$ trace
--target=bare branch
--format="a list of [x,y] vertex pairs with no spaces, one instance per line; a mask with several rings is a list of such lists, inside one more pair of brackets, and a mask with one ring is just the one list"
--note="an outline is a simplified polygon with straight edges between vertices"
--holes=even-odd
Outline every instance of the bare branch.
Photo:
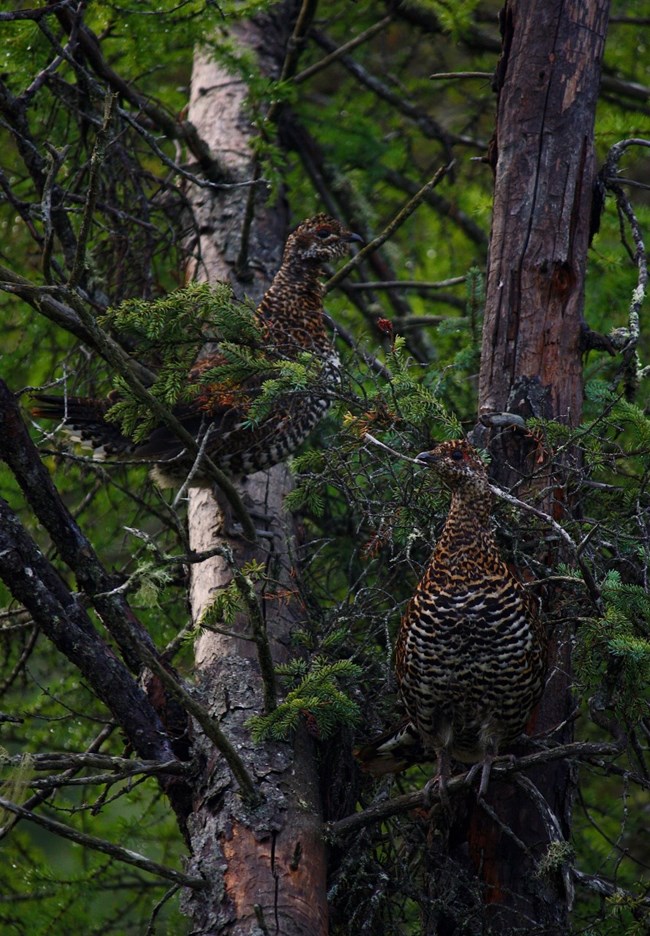
[[383,30],[391,23],[393,19],[392,15],[388,15],[320,60],[307,68],[295,76],[293,80],[295,84],[299,84],[309,79],[352,50],[370,39]]
[[397,213],[380,234],[367,244],[347,263],[336,272],[325,284],[324,288],[326,293],[330,291],[367,257],[385,243],[419,206],[426,198],[427,194],[433,190],[447,174],[451,170],[453,162],[446,166],[439,168],[431,180],[421,187],[418,191]]
[[194,890],[202,890],[206,885],[202,878],[190,877],[177,870],[164,866],[133,851],[94,836],[81,832],[55,820],[42,816],[0,796],[0,807],[24,819],[31,821],[52,833],[87,848],[107,854],[112,858]]
[[99,175],[109,137],[109,128],[115,107],[117,95],[107,94],[105,98],[103,121],[96,136],[90,161],[90,165],[87,194],[77,241],[77,246],[68,285],[72,287],[81,281],[85,270],[85,261],[86,245],[91,228],[99,181]]
[[[414,121],[421,132],[427,138],[439,140],[447,148],[454,144],[466,146],[481,150],[486,149],[486,142],[470,137],[449,132],[433,119],[427,111],[405,99],[403,94],[396,92],[349,56],[343,55],[338,58],[342,65],[362,84],[400,113]],[[313,34],[316,42],[329,53],[337,51],[336,43],[323,34],[315,31]]]
[[[382,802],[338,821],[326,824],[324,830],[326,835],[344,835],[388,818],[417,808],[430,807],[432,801],[438,798],[435,789],[433,792],[426,788]],[[541,764],[562,759],[585,759],[596,755],[615,756],[620,753],[620,747],[614,744],[581,742],[574,742],[560,747],[546,750],[512,760],[508,758],[493,764],[491,778],[503,778]],[[450,778],[447,788],[449,795],[453,796],[471,787],[474,775],[472,771]]]

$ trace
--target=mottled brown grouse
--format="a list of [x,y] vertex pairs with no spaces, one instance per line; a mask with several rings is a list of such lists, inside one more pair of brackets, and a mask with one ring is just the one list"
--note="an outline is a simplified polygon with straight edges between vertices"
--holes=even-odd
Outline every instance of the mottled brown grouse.
[[[328,408],[329,402],[322,387],[337,381],[338,361],[325,329],[321,277],[325,263],[344,255],[350,243],[362,239],[327,214],[320,214],[301,223],[286,242],[281,266],[255,312],[265,338],[264,352],[277,360],[295,360],[304,352],[310,352],[322,361],[322,378],[320,390],[284,394],[260,425],[252,425],[247,416],[251,402],[258,393],[263,377],[251,378],[235,388],[208,382],[203,375],[221,361],[218,352],[202,359],[188,375],[188,379],[202,387],[193,403],[176,406],[174,413],[199,442],[209,433],[205,447],[206,453],[218,467],[232,476],[241,476],[269,467],[284,460],[302,444]],[[144,442],[135,444],[120,432],[119,428],[105,419],[106,412],[117,401],[37,394],[39,405],[32,410],[35,416],[64,421],[66,430],[77,440],[93,449],[95,458],[115,457],[140,460],[155,464],[152,474],[162,486],[180,484],[187,476],[195,459],[169,429],[163,426],[154,429]],[[193,484],[204,484],[206,479],[198,470],[190,477]]]
[[388,754],[414,734],[428,756],[437,755],[440,786],[443,797],[452,759],[465,763],[484,763],[479,795],[485,795],[491,763],[497,752],[520,735],[542,693],[545,670],[545,641],[536,603],[503,562],[490,528],[491,496],[486,468],[474,449],[465,440],[444,442],[419,456],[451,491],[451,504],[446,523],[421,580],[403,616],[396,649],[396,675],[409,721],[393,739],[377,747],[377,754]]

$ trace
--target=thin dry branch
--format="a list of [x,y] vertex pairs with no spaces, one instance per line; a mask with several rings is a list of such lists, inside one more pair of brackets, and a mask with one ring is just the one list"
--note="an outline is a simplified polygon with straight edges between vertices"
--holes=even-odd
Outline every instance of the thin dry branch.
[[439,168],[432,178],[400,209],[379,235],[374,238],[367,244],[347,263],[336,272],[325,284],[324,288],[326,293],[330,291],[367,257],[387,241],[403,223],[407,220],[426,198],[428,194],[434,189],[450,171],[454,162]]
[[386,28],[393,20],[393,15],[388,15],[352,39],[345,43],[323,58],[296,75],[293,80],[295,84],[299,84],[307,80],[328,67],[334,62],[355,48],[364,43]]
[[[450,132],[431,117],[430,113],[405,98],[403,94],[395,91],[348,55],[341,55],[337,59],[354,77],[357,81],[390,106],[414,122],[425,137],[440,141],[447,150],[454,144],[481,150],[486,150],[486,142],[467,136]],[[313,35],[316,42],[328,53],[335,53],[338,48],[335,42],[320,32],[314,31]]]
[[143,691],[113,651],[100,637],[77,596],[72,595],[59,576],[26,532],[19,519],[6,502],[0,498],[0,576],[16,599],[28,609],[43,632],[81,673],[121,726],[135,749],[143,758],[167,762],[175,757],[164,726]]
[[[325,833],[332,836],[345,835],[399,814],[424,807],[429,808],[439,797],[436,791],[429,791],[426,787],[415,792],[396,797],[376,804],[364,810],[337,821],[326,824],[324,828]],[[620,746],[615,744],[583,742],[576,742],[521,757],[514,760],[508,758],[494,763],[490,777],[496,780],[548,762],[563,759],[579,760],[595,756],[617,756],[620,752]],[[447,790],[450,797],[471,788],[474,778],[474,772],[470,770],[449,780]]]
[[637,350],[640,338],[640,311],[645,300],[648,286],[648,260],[640,224],[632,206],[620,183],[618,176],[619,162],[629,147],[636,146],[650,148],[650,140],[638,138],[632,138],[621,141],[611,148],[600,174],[603,186],[615,195],[619,214],[628,222],[635,246],[633,258],[638,270],[637,285],[633,292],[628,314],[628,329],[618,329],[611,337],[614,344],[623,353],[623,367],[627,396],[633,397],[640,381],[650,373],[650,365],[642,366]]
[[202,890],[207,885],[203,879],[189,876],[181,872],[163,865],[133,851],[105,840],[74,829],[58,821],[40,815],[0,796],[0,807],[23,819],[27,819],[54,834],[87,848],[101,852],[116,860],[136,867],[185,887],[195,890]]

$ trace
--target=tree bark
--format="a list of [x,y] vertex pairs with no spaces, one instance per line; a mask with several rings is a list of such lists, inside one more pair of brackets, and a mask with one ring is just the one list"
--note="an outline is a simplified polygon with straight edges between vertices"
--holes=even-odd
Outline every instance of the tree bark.
[[[559,518],[568,507],[561,465],[538,468],[539,444],[516,420],[498,426],[493,414],[508,412],[527,419],[532,416],[551,418],[575,427],[580,422],[583,391],[581,353],[585,272],[594,178],[593,126],[609,7],[608,1],[508,0],[502,12],[503,52],[497,71],[497,123],[492,156],[495,180],[479,390],[480,427],[475,432],[478,443],[491,449],[493,478],[504,487],[519,485],[517,493],[547,490],[541,506]],[[569,838],[574,780],[570,767],[560,761],[526,774],[544,799],[510,782],[492,783],[486,800],[492,816],[471,795],[459,806],[443,849],[430,848],[432,913],[427,925],[428,933],[567,933],[572,897],[566,859],[544,876],[536,872],[552,841],[562,846]],[[531,726],[536,735],[552,730],[571,716],[571,631],[558,626],[549,640],[549,675],[544,696]],[[567,725],[552,737],[559,742],[571,741],[572,729]],[[559,559],[551,544],[540,557],[551,564]]]
[[488,268],[487,295],[479,389],[479,414],[493,413],[519,403],[512,396],[522,378],[540,382],[549,415],[575,426],[579,422],[582,408],[581,335],[585,272],[594,177],[593,130],[609,4],[606,0],[591,3],[530,0],[507,2],[503,12],[503,53],[497,73],[499,99],[494,154],[496,158],[493,217]]
[[[191,873],[201,874],[211,883],[207,892],[187,894],[184,905],[193,922],[193,932],[245,936],[266,932],[294,936],[324,936],[327,932],[325,847],[321,837],[320,794],[311,739],[299,733],[294,743],[253,744],[246,726],[247,717],[264,711],[264,685],[250,619],[244,613],[222,634],[204,632],[196,644],[196,676],[202,699],[235,746],[260,793],[260,802],[254,806],[242,800],[237,786],[219,754],[204,736],[196,737],[203,764],[189,826],[192,844]],[[287,467],[280,465],[243,480],[238,488],[262,535],[255,546],[225,535],[220,507],[210,489],[190,489],[188,516],[190,543],[194,550],[210,549],[218,543],[228,543],[239,568],[253,559],[263,566],[265,575],[256,591],[274,662],[286,661],[291,630],[299,613],[291,560],[292,523],[283,513],[283,498],[292,485]],[[201,234],[199,257],[190,272],[199,279],[230,280],[237,293],[259,300],[280,262],[288,222],[285,202],[268,205],[264,188],[253,193],[247,187],[217,193],[204,189],[190,193]],[[246,85],[203,53],[195,58],[189,118],[235,179],[248,180],[254,176],[253,132],[246,109]],[[262,73],[277,78],[286,46],[291,17],[286,4],[272,14],[235,27],[231,34],[244,49],[257,53]],[[191,610],[195,622],[232,577],[232,568],[220,556],[192,567]],[[249,264],[242,256],[242,234],[252,207]]]

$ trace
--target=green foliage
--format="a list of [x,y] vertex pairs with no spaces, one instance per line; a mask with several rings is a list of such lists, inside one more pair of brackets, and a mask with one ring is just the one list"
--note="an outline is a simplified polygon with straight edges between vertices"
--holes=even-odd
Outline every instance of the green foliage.
[[323,739],[330,737],[340,726],[353,726],[361,716],[359,706],[339,686],[339,682],[356,680],[361,675],[361,668],[350,660],[341,660],[329,662],[323,657],[315,656],[308,664],[299,658],[276,670],[294,686],[274,711],[264,716],[253,716],[248,721],[254,741],[286,740],[289,735],[296,730],[301,720],[305,720],[308,729],[315,737]]
[[[198,627],[208,629],[214,628],[229,627],[233,625],[238,614],[245,612],[248,608],[248,594],[243,590],[241,579],[233,578],[229,585],[216,591],[214,599],[205,608],[198,623]],[[262,579],[265,573],[265,566],[256,560],[252,560],[241,567],[241,576],[251,587]]]
[[480,0],[463,0],[457,3],[451,4],[443,0],[406,0],[406,5],[431,11],[439,20],[443,30],[450,33],[457,40],[468,28],[472,22],[472,14],[479,5]]
[[607,701],[616,714],[630,724],[634,724],[647,715],[647,694],[650,687],[650,596],[642,586],[622,583],[618,572],[610,572],[601,590],[604,607],[602,617],[584,622],[579,634],[580,640],[576,657],[577,673],[587,690],[593,690],[603,684],[607,687]]
[[[296,548],[304,615],[292,637],[303,656],[283,669],[289,689],[277,712],[251,724],[259,738],[285,738],[302,719],[322,739],[354,724],[364,740],[395,719],[392,650],[399,616],[436,538],[448,501],[423,470],[368,442],[368,432],[407,457],[473,426],[484,292],[483,273],[492,202],[492,177],[481,161],[494,127],[494,97],[488,77],[430,82],[432,72],[494,72],[498,4],[417,0],[396,6],[390,25],[349,52],[368,81],[353,74],[343,58],[302,84],[268,79],[234,41],[233,21],[269,8],[269,1],[141,0],[135,4],[81,4],[86,24],[97,34],[104,58],[125,83],[183,126],[193,54],[197,44],[214,52],[247,96],[246,119],[257,131],[253,146],[270,197],[287,193],[295,221],[328,205],[375,235],[434,170],[455,156],[454,173],[381,250],[381,266],[364,268],[362,277],[427,282],[465,276],[465,282],[438,289],[360,289],[328,293],[327,310],[391,375],[379,375],[348,349],[334,410],[293,463],[297,486],[285,503],[300,514],[301,542]],[[174,288],[186,278],[187,243],[203,231],[188,210],[187,184],[171,167],[182,147],[185,170],[202,172],[181,141],[121,95],[118,105],[139,127],[115,117],[100,177],[85,261],[88,277],[73,295],[158,375],[151,392],[168,407],[188,401],[197,390],[186,379],[200,345],[217,339],[224,359],[203,377],[218,384],[256,379],[248,419],[258,423],[285,393],[311,387],[322,378],[317,363],[307,354],[291,364],[274,358],[247,304],[235,303],[227,286]],[[649,683],[648,534],[650,434],[647,382],[628,400],[620,393],[620,358],[590,351],[585,362],[587,400],[580,428],[536,420],[528,424],[560,462],[570,445],[579,451],[569,481],[581,509],[575,519],[561,517],[601,590],[602,607],[596,609],[571,558],[554,570],[536,559],[540,532],[518,514],[498,508],[495,523],[504,551],[531,563],[538,578],[559,572],[567,595],[561,611],[577,622],[575,699],[582,704],[581,737],[603,737],[588,721],[584,697],[598,694],[644,754],[639,727]],[[88,189],[88,169],[107,88],[87,55],[71,44],[54,15],[44,20],[68,54],[61,59],[36,19],[3,22],[2,79],[24,107],[25,123],[16,136],[2,123],[1,264],[63,299],[71,261],[47,216],[41,173],[50,172],[73,236],[80,230]],[[0,864],[0,928],[11,933],[181,934],[187,928],[173,902],[156,909],[166,887],[20,823],[6,838],[8,860]],[[176,567],[159,565],[159,555],[186,552],[183,522],[137,470],[100,466],[58,453],[47,456],[61,493],[161,649],[172,643],[186,619],[187,576]],[[5,749],[26,755],[9,795],[24,798],[32,753],[86,750],[98,741],[105,753],[126,753],[105,707],[8,597],[0,625],[2,708],[22,720],[0,724]],[[595,763],[582,769],[580,799],[587,816],[576,820],[576,866],[621,884],[613,899],[578,900],[576,930],[610,936],[646,932],[647,910],[639,865],[644,859],[646,801],[633,783],[640,766],[621,757],[610,777]],[[332,886],[332,936],[415,936],[422,904],[418,858],[426,849],[416,824],[405,817],[349,850],[347,869]],[[113,414],[136,439],[146,436],[153,418],[93,354],[76,350],[76,340],[9,289],[0,295],[3,328],[2,371],[12,389],[40,386],[64,375],[69,393],[101,394],[112,381],[122,397]],[[97,790],[90,782],[81,795],[58,790],[47,803],[61,818],[178,867],[185,845],[154,780]],[[618,215],[610,198],[588,260],[585,318],[600,333],[624,327],[638,274],[621,247]],[[650,83],[644,33],[629,18],[647,15],[643,0],[628,0],[617,6],[607,49],[606,74],[642,87]],[[647,134],[645,104],[633,95],[618,99],[611,89],[600,101],[595,134],[601,159],[617,139]],[[339,46],[384,16],[373,4],[335,3],[318,7],[317,33]],[[226,629],[250,611],[246,591],[235,583],[219,593],[199,624]],[[45,552],[52,548],[5,467],[0,465],[0,487]],[[569,856],[558,845],[543,858],[540,870],[553,875]],[[317,63],[326,53],[309,35],[298,68]],[[123,535],[126,524],[146,531],[160,553]],[[621,169],[633,180],[646,170],[632,150]],[[630,189],[643,234],[650,229],[650,211]],[[240,570],[248,582],[267,585],[266,570],[252,566]],[[640,363],[650,361],[650,337],[642,319]],[[374,326],[382,318],[394,321],[395,342]],[[174,662],[191,672],[189,639]],[[42,156],[42,170],[26,167],[26,151]],[[54,556],[63,581],[76,590],[68,569]],[[230,211],[226,188],[218,196]],[[54,173],[53,149],[62,156]]]
[[[222,334],[227,336],[240,335],[242,341],[253,341],[259,337],[250,307],[234,302],[231,288],[221,282],[213,285],[193,283],[162,298],[149,302],[139,299],[127,300],[115,309],[109,309],[103,317],[103,324],[137,340],[140,358],[155,360],[156,378],[148,390],[157,399],[171,409],[176,403],[190,400],[198,391],[198,385],[188,383],[188,374],[202,345]],[[124,378],[116,377],[114,385],[120,399],[110,409],[107,418],[118,423],[125,434],[138,442],[146,438],[158,421],[158,417],[135,397]]]

